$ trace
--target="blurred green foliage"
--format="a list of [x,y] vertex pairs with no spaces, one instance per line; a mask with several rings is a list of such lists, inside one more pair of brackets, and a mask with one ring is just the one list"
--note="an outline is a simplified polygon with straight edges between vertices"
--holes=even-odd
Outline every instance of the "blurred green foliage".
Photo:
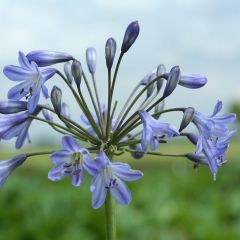
[[[205,240],[216,239],[220,240],[240,239],[240,167],[238,143],[234,142],[230,149],[229,162],[220,169],[216,183],[212,180],[212,176],[209,169],[203,165],[194,169],[192,163],[185,159],[165,159],[157,157],[150,157],[140,160],[131,160],[128,155],[122,155],[120,158],[130,162],[133,167],[144,171],[144,177],[140,180],[129,184],[134,199],[129,206],[118,206],[118,239],[156,240],[160,239],[169,240]],[[69,179],[59,182],[52,182],[47,179],[47,172],[52,166],[47,157],[36,157],[29,160],[12,174],[0,192],[0,240],[77,240],[81,239],[88,240],[95,240],[104,239],[104,208],[97,210],[91,209],[91,195],[89,191],[90,177],[87,176],[81,188],[71,187]],[[190,145],[175,145],[170,149],[173,153],[177,148],[184,152]],[[6,157],[2,154],[1,159]]]

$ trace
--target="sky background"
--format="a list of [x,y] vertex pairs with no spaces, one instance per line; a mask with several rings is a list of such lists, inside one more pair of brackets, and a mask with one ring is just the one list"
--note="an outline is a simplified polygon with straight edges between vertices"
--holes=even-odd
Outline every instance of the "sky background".
[[[97,74],[96,78],[102,101],[106,101],[107,74],[106,70],[104,49],[107,38],[114,37],[118,45],[118,55],[124,33],[127,26],[131,21],[138,20],[140,25],[140,33],[138,39],[124,57],[116,87],[116,95],[119,99],[119,106],[124,101],[132,89],[142,78],[148,72],[161,63],[165,64],[168,70],[175,65],[179,65],[183,73],[199,73],[207,76],[208,82],[204,88],[197,90],[186,89],[179,86],[167,101],[167,107],[182,107],[193,106],[197,109],[206,113],[211,113],[217,99],[223,100],[225,104],[225,111],[231,100],[240,99],[239,93],[240,89],[239,75],[240,63],[240,32],[239,28],[240,16],[240,0],[234,0],[225,1],[219,0],[204,0],[200,1],[186,0],[171,0],[165,1],[155,0],[141,1],[137,0],[119,1],[108,1],[104,0],[84,1],[44,0],[40,1],[26,0],[22,1],[12,0],[0,0],[0,14],[1,18],[0,25],[1,33],[0,58],[1,100],[5,99],[8,89],[15,84],[7,79],[1,72],[5,64],[17,64],[18,50],[27,53],[32,50],[42,49],[68,52],[80,60],[85,68],[85,49],[90,46],[95,47],[98,55]],[[73,103],[73,99],[66,87],[58,77],[49,81],[47,85],[50,90],[53,85],[60,86],[64,93],[64,100],[70,103],[73,117],[78,118],[80,113]],[[36,135],[43,135],[45,131],[52,131],[40,124],[35,123],[31,128],[31,135],[33,139],[37,139]],[[170,119],[174,124],[178,122],[171,114]],[[61,64],[58,69],[63,69]]]

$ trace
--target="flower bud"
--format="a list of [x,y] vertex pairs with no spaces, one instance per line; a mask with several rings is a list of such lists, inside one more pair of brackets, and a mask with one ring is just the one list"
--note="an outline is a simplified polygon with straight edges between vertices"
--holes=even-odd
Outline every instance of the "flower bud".
[[0,101],[0,113],[3,114],[9,114],[16,113],[27,110],[27,102],[14,100],[9,100],[7,101]]
[[89,47],[88,49],[87,47],[86,54],[86,59],[89,71],[92,74],[94,74],[96,70],[96,52],[95,48],[91,47]]
[[121,50],[122,53],[126,53],[135,41],[137,38],[139,34],[139,26],[138,21],[133,21],[135,22],[130,23],[127,28],[125,32],[125,34],[124,36],[122,45]]
[[207,78],[203,75],[197,74],[183,74],[180,79],[179,84],[180,85],[184,87],[194,89],[203,87],[207,82]]
[[163,98],[164,96],[165,98],[169,96],[174,90],[177,86],[180,79],[181,74],[180,71],[179,66],[174,66],[171,70],[168,76],[167,83],[163,94]]
[[63,101],[61,111],[61,115],[62,115],[67,118],[70,118],[70,110],[68,105],[64,102]]
[[106,64],[109,71],[112,67],[116,51],[116,47],[117,47],[115,39],[111,38],[109,38],[106,43],[105,48],[105,50]]
[[195,110],[194,108],[190,107],[188,109],[187,107],[184,111],[184,113],[182,121],[180,125],[179,132],[180,132],[189,125],[189,124],[192,120],[194,116]]
[[72,64],[70,61],[64,64],[64,71],[67,78],[70,83],[71,85],[74,79],[72,75],[71,68]]
[[78,89],[80,88],[81,81],[82,75],[82,70],[81,63],[79,61],[75,60],[72,62],[71,69],[71,73],[76,84]]
[[[155,84],[151,84],[147,89],[147,98],[149,98],[152,94],[155,88]],[[151,74],[153,75],[150,75],[148,82],[150,82],[156,78],[156,74]]]
[[152,74],[156,74],[157,72],[157,68],[154,68],[152,71],[145,75],[143,79],[141,80],[140,84],[143,85],[147,85],[149,82],[150,77]]
[[[53,116],[52,112],[46,109],[43,109],[42,112],[45,119],[49,121],[53,121]],[[50,107],[50,105],[48,104],[44,105],[47,107]]]
[[158,113],[164,110],[165,105],[165,101],[164,100],[162,101],[155,106],[154,110],[154,114],[157,114],[155,115],[154,116],[155,119],[159,119],[161,115],[161,113]]
[[188,133],[190,134],[186,134],[186,137],[195,145],[197,145],[198,140],[198,136],[197,135],[193,133]]
[[198,164],[201,164],[208,165],[208,163],[207,159],[203,154],[187,153],[186,156],[188,159]]
[[32,51],[29,53],[26,56],[30,62],[33,61],[40,67],[48,66],[53,64],[70,61],[71,60],[73,60],[73,58],[70,54],[62,52],[51,51],[39,50],[35,50],[37,51]]
[[51,101],[55,111],[59,116],[61,113],[61,107],[62,93],[61,89],[56,86],[54,86],[51,92]]
[[[158,77],[166,73],[166,69],[165,65],[161,64],[160,64],[157,69],[157,77]],[[164,80],[165,79],[161,78],[157,81],[157,91],[158,93],[161,89],[163,85]]]

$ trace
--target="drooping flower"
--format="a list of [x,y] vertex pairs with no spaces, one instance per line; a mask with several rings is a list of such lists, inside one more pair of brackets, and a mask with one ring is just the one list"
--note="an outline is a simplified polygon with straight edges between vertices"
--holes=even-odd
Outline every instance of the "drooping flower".
[[179,133],[176,127],[168,123],[164,123],[160,122],[154,118],[147,112],[140,110],[139,113],[141,119],[143,124],[143,129],[142,138],[141,142],[143,151],[146,152],[147,150],[147,146],[150,142],[151,148],[153,150],[155,150],[159,144],[159,140],[164,138],[171,137],[175,135],[179,135]]
[[7,178],[13,170],[23,163],[27,158],[27,155],[25,154],[21,154],[12,158],[5,160],[0,161],[0,186],[1,188]]
[[236,132],[236,130],[228,131],[228,125],[232,123],[236,119],[236,115],[232,113],[218,116],[217,115],[222,108],[222,102],[218,101],[211,116],[207,116],[202,113],[195,111],[194,116],[192,120],[198,129],[199,135],[196,147],[196,154],[204,154],[207,159],[209,167],[213,175],[214,180],[216,179],[216,175],[219,167],[224,160],[226,156],[226,149],[227,151],[229,141],[233,136]]
[[[16,148],[21,148],[26,139],[30,142],[28,131],[29,128],[33,119],[28,117],[30,116],[29,112],[28,112],[25,107],[25,111],[22,111],[22,106],[20,112],[18,108],[13,107],[12,109],[16,109],[15,112],[11,111],[11,107],[10,110],[12,113],[5,115],[1,115],[0,118],[0,139],[8,140],[12,138],[17,137],[16,142],[15,144]],[[40,111],[40,108],[36,108],[34,112],[31,115],[37,116]],[[19,106],[21,102],[22,101],[19,101]],[[17,101],[15,101],[15,104],[17,104]],[[26,102],[22,102],[23,104]]]
[[16,81],[20,81],[21,82],[9,90],[8,95],[8,99],[19,100],[25,97],[28,101],[28,109],[31,114],[35,110],[39,100],[41,89],[44,96],[48,99],[48,90],[44,84],[44,83],[56,73],[56,70],[52,68],[41,70],[39,68],[35,62],[30,62],[22,52],[19,52],[19,62],[20,66],[16,66],[10,65],[5,66],[3,71],[6,77],[7,77],[11,80]]
[[27,57],[30,62],[33,61],[34,61],[38,66],[43,67],[51,65],[58,63],[66,62],[75,59],[71,55],[67,53],[54,51],[40,50],[36,50],[28,53],[26,57]]
[[93,193],[92,198],[92,207],[96,209],[100,207],[104,202],[107,193],[109,192],[116,201],[121,204],[129,204],[132,198],[131,193],[124,181],[133,181],[138,179],[142,177],[143,173],[137,170],[132,170],[130,166],[127,164],[119,162],[111,162],[103,151],[100,151],[98,155],[96,156],[94,161],[97,168],[97,172],[93,175],[94,178],[91,184],[90,191]]
[[63,149],[55,151],[51,156],[51,160],[56,166],[48,172],[48,178],[53,181],[58,181],[70,175],[72,186],[80,186],[82,182],[84,175],[84,171],[88,172],[92,175],[96,173],[96,168],[93,162],[90,158],[91,158],[90,154],[88,150],[80,146],[77,141],[73,137],[69,136],[64,136],[62,139],[62,143]]

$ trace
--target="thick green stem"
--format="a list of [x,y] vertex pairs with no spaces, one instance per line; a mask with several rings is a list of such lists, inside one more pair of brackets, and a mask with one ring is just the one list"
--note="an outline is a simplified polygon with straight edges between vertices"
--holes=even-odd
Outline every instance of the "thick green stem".
[[[105,201],[105,210],[106,234],[106,240],[116,240],[117,238],[116,220],[116,203],[114,199],[112,197],[109,191],[108,192]],[[111,162],[113,157],[112,154],[108,154],[109,160],[110,158]]]
[[105,209],[106,227],[106,240],[116,240],[116,204],[115,200],[113,199],[110,193],[109,191],[106,197],[105,204]]

